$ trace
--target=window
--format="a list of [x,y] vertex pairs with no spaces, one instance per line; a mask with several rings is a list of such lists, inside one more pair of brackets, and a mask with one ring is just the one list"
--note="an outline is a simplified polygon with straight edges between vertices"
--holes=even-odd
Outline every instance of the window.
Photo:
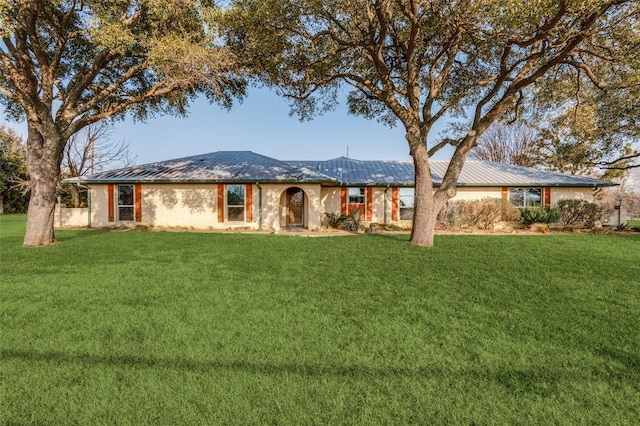
[[119,185],[118,188],[117,206],[118,210],[118,221],[134,221],[134,185]]
[[245,189],[244,185],[229,185],[226,187],[227,201],[227,221],[245,221],[245,214]]
[[363,188],[348,188],[348,203],[351,204],[365,204],[365,189]]
[[399,188],[399,219],[409,221],[413,219],[414,207],[414,188]]
[[365,215],[365,188],[348,188],[348,214],[353,215],[355,211],[358,211],[359,217],[364,219]]
[[509,188],[509,201],[517,207],[521,208],[532,207],[537,207],[542,205],[542,188]]

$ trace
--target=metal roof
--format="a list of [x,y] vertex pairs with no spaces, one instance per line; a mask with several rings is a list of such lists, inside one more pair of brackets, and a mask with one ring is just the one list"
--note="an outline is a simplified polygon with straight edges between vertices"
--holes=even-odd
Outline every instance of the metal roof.
[[99,173],[86,177],[82,177],[77,180],[85,183],[164,182],[250,182],[254,181],[265,182],[311,181],[324,181],[332,178],[310,170],[306,171],[282,161],[248,151],[218,151],[218,152],[141,165]]
[[[414,186],[414,167],[412,161],[365,161],[342,157],[324,161],[282,161],[248,151],[220,151],[212,153],[130,167],[67,180],[66,182],[96,183],[171,182],[315,182],[326,184],[360,186],[381,185]],[[475,160],[467,160],[463,168],[457,186],[552,186],[582,187],[611,186],[616,184],[601,180],[494,162]],[[440,184],[448,166],[448,161],[433,160],[430,162],[434,186]]]

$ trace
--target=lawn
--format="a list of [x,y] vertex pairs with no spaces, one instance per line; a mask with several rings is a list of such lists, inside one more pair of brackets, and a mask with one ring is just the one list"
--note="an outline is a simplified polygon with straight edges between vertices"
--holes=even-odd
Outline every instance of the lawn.
[[25,216],[0,216],[1,374],[0,424],[41,425],[68,424],[92,425],[261,424],[637,424],[640,414],[640,235],[436,236],[436,247],[427,249],[410,245],[406,235],[368,235],[327,238],[308,238],[274,235],[116,231],[58,231],[59,245],[42,248],[22,248]]

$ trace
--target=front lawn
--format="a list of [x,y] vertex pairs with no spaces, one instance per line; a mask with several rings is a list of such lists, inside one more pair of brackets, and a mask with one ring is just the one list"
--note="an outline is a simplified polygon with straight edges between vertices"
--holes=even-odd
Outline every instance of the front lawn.
[[328,238],[308,238],[274,235],[116,231],[58,231],[59,245],[41,248],[22,248],[25,216],[0,216],[0,320],[1,388],[0,425],[195,424],[634,424],[640,417],[640,235],[622,235],[436,236],[436,247],[427,249],[409,245],[407,235],[368,235]]

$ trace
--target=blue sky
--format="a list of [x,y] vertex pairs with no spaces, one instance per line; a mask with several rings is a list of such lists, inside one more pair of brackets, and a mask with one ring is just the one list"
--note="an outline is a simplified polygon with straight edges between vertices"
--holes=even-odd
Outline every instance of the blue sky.
[[[142,164],[223,150],[248,150],[283,160],[324,160],[347,155],[347,148],[349,157],[363,160],[384,159],[401,160],[410,158],[402,125],[391,129],[377,122],[348,114],[346,106],[342,103],[333,111],[306,122],[300,122],[296,116],[289,116],[289,102],[266,89],[253,88],[243,102],[236,104],[229,112],[202,99],[192,104],[189,115],[183,119],[164,115],[141,123],[128,119],[114,123],[113,141],[126,141],[138,164]],[[0,121],[26,136],[26,127],[22,124],[7,122],[3,114]],[[431,136],[436,136],[439,129],[434,129]],[[435,158],[447,158],[445,154]]]

